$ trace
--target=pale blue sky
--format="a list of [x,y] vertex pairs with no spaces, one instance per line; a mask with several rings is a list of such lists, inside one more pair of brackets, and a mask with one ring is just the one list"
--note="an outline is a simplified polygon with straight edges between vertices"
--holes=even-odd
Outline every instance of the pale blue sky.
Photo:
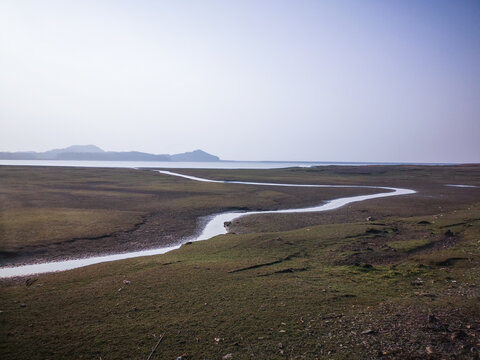
[[226,159],[249,160],[480,162],[480,1],[205,1],[15,1],[0,0],[0,151],[43,150],[77,144],[95,144],[107,150],[136,150],[157,153],[177,153],[200,148]]

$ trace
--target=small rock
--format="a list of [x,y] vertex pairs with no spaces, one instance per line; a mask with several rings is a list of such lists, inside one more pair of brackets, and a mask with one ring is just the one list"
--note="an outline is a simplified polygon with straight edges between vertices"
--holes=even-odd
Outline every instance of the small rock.
[[189,241],[183,244],[184,245],[190,245],[194,242],[191,241]]
[[416,286],[423,286],[424,284],[423,280],[421,278],[417,278],[417,279],[411,282],[411,285]]
[[222,357],[222,360],[232,359],[233,358],[233,354],[231,353],[229,353],[225,355]]
[[437,297],[437,295],[430,293],[418,292],[414,292],[415,295],[420,296],[426,297],[433,298]]
[[230,222],[232,221],[225,221],[224,223],[224,227],[230,227],[232,223]]
[[279,350],[280,349],[283,349],[283,344],[280,342],[278,345]]
[[128,285],[131,283],[130,281],[125,279],[124,281],[123,279],[123,284]]
[[21,302],[20,307],[25,308],[27,305],[24,303],[22,303]]
[[453,340],[459,339],[463,339],[467,337],[467,335],[463,330],[459,330],[452,333],[451,338]]
[[375,221],[375,218],[371,216],[368,217],[364,220],[369,221]]
[[38,279],[39,278],[28,278],[25,282],[26,286],[29,287],[35,283]]
[[360,334],[367,335],[375,335],[379,332],[377,331],[372,329],[368,329],[364,331]]
[[219,344],[218,343],[222,340],[219,338],[214,338],[215,343]]
[[429,346],[427,346],[426,349],[426,353],[428,354],[432,354],[433,352],[432,348]]

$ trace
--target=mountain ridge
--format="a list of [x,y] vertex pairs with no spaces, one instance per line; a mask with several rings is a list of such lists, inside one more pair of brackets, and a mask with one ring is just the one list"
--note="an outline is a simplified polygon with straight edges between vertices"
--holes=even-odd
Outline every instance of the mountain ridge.
[[106,151],[95,145],[90,144],[88,145],[74,145],[59,149],[54,149],[43,152],[0,152],[0,160],[76,160],[99,161],[160,161],[183,162],[205,162],[220,161],[219,157],[208,153],[199,149],[189,152],[174,154],[154,154],[136,151],[128,151],[122,152]]

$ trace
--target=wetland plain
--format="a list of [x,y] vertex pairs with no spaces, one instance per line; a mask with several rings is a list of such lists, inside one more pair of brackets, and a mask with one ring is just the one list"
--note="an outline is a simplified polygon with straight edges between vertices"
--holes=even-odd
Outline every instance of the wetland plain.
[[[252,215],[232,221],[230,233],[205,241],[187,244],[167,254],[99,264],[64,272],[2,280],[0,299],[0,354],[3,359],[82,358],[123,359],[146,359],[157,343],[152,359],[217,359],[231,354],[233,359],[396,358],[478,358],[480,275],[480,188],[445,186],[449,184],[480,186],[479,165],[437,166],[398,166],[335,166],[262,170],[180,169],[181,174],[219,180],[398,187],[416,190],[415,194],[352,203],[333,211],[318,213]],[[196,182],[147,170],[1,166],[0,170],[2,215],[0,219],[2,266],[172,245],[198,232],[210,214],[234,210],[268,210],[312,206],[340,197],[378,193],[378,189],[354,188],[295,188]]]

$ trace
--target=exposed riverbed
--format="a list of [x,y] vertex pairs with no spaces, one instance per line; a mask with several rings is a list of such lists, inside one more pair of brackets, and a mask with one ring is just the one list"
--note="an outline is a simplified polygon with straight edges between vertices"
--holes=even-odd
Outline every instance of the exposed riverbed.
[[[253,182],[213,180],[180,174],[168,171],[164,171],[156,170],[163,175],[177,176],[194,181],[234,184],[265,186],[299,187],[320,188],[332,187],[337,188],[371,188],[387,191],[375,194],[346,197],[335,199],[316,206],[303,208],[265,211],[252,211],[240,212],[236,211],[217,214],[213,215],[207,223],[199,235],[193,238],[187,239],[183,242],[206,240],[218,235],[225,234],[227,231],[224,225],[225,222],[230,222],[240,217],[251,215],[282,213],[298,213],[327,211],[337,209],[347,204],[378,198],[411,194],[415,193],[414,190],[398,188],[367,186],[341,185],[286,184]],[[74,269],[98,263],[121,260],[138,257],[163,254],[172,250],[178,249],[183,243],[172,246],[146,250],[99,256],[69,260],[0,268],[0,278],[6,278]]]

